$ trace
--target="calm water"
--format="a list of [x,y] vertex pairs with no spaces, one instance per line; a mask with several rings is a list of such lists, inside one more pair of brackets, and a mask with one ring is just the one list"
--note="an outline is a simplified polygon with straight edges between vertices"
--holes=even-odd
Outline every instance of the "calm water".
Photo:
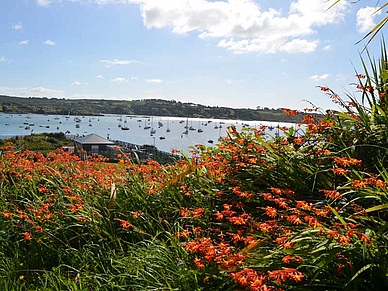
[[[125,116],[107,115],[98,117],[92,116],[72,116],[50,115],[28,114],[8,114],[0,113],[0,138],[5,138],[13,136],[17,136],[28,135],[32,133],[55,132],[63,132],[72,135],[83,135],[95,133],[103,137],[113,140],[119,140],[141,145],[146,144],[154,145],[160,150],[170,152],[172,148],[187,151],[188,147],[197,144],[203,144],[208,146],[217,144],[218,138],[226,136],[227,125],[235,125],[239,131],[245,126],[255,127],[260,125],[277,126],[293,126],[293,124],[287,123],[280,123],[257,121],[248,121],[192,118],[166,117]],[[267,136],[275,135],[276,129],[266,132]],[[152,127],[156,131],[153,135],[150,134]],[[122,130],[120,126],[129,128],[129,130]],[[199,128],[204,132],[197,132]],[[186,130],[185,126],[187,126],[187,134],[184,133]],[[151,128],[147,129],[143,129],[148,126]],[[80,121],[76,122],[77,117]],[[190,126],[194,130],[190,130]]]

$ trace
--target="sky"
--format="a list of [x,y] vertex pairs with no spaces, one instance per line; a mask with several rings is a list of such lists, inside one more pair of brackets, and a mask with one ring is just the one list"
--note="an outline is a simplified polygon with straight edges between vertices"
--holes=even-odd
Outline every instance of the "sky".
[[[363,50],[365,42],[357,43],[384,17],[383,13],[375,13],[378,1],[363,0],[357,1],[342,0],[332,8],[328,9],[334,0],[90,0],[0,0],[0,95],[77,99],[137,100],[154,98],[216,106],[239,108],[255,108],[259,107],[303,109],[313,104],[325,110],[336,106],[316,86],[327,86],[346,99],[345,94],[357,94],[355,86],[351,84],[356,82],[355,73],[362,72],[360,54],[365,56]],[[380,35],[367,47],[373,56],[379,57]]]

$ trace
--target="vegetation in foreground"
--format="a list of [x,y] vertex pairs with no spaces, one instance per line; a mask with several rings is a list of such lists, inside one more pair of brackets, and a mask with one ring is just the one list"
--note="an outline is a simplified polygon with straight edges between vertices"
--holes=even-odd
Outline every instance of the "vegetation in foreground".
[[7,142],[11,142],[13,145],[15,150],[20,150],[22,151],[27,149],[33,151],[37,152],[46,153],[54,150],[60,147],[67,146],[72,146],[73,142],[67,138],[63,132],[58,132],[56,133],[51,133],[33,134],[21,137],[16,136],[11,138],[7,140],[0,140],[0,146],[4,146]]
[[[303,118],[305,131],[283,128],[284,135],[268,141],[264,139],[261,128],[236,132],[233,127],[229,128],[230,135],[212,149],[199,144],[193,148],[191,157],[164,167],[151,160],[145,165],[137,165],[122,157],[122,163],[110,164],[97,157],[82,161],[68,153],[58,150],[45,155],[29,151],[17,152],[11,144],[2,147],[0,161],[0,260],[0,285],[5,290],[375,290],[388,290],[388,217],[387,125],[388,61],[383,45],[381,60],[377,63],[370,59],[369,73],[357,74],[360,102],[351,96],[347,102],[325,86],[319,88],[344,109],[340,112],[329,112],[324,119],[316,120],[312,114]],[[287,114],[296,115],[296,111],[284,110]]]

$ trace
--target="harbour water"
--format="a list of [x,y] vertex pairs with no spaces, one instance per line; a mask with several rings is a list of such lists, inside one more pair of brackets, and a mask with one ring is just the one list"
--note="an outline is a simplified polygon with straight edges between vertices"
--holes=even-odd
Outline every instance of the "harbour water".
[[273,136],[276,134],[278,126],[294,126],[294,124],[288,123],[283,123],[259,121],[249,121],[193,118],[175,117],[143,116],[119,116],[115,115],[93,116],[73,116],[51,115],[27,114],[12,114],[0,113],[0,138],[8,138],[14,136],[18,136],[29,135],[33,133],[56,132],[63,132],[70,135],[77,135],[81,136],[93,133],[112,140],[119,140],[141,145],[146,144],[155,146],[160,150],[169,152],[173,149],[178,149],[187,152],[189,146],[197,144],[203,144],[209,146],[217,144],[219,138],[227,135],[227,126],[234,125],[239,131],[244,127],[256,127],[262,125],[267,125],[273,130],[267,130],[266,135]]

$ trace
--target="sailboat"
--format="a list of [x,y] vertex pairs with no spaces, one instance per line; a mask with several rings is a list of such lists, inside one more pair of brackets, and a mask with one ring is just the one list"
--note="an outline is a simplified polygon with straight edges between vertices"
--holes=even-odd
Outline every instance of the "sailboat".
[[187,117],[185,128],[184,126],[185,130],[183,133],[184,134],[188,134],[188,119]]
[[151,127],[150,134],[151,136],[156,133],[156,131],[153,127],[153,117],[151,117]]
[[125,117],[124,124],[125,125],[121,126],[122,131],[123,130],[129,130],[129,127],[127,125],[127,120]]
[[169,120],[167,120],[167,127],[166,132],[170,132],[171,131],[169,127]]
[[199,119],[199,127],[197,131],[199,132],[197,133],[202,133],[203,131],[201,128],[201,122]]
[[147,118],[145,118],[144,121],[144,129],[147,130],[151,128],[148,124],[147,126]]
[[191,120],[191,126],[190,124],[189,130],[193,130],[191,131],[197,130],[193,127],[192,122]]

